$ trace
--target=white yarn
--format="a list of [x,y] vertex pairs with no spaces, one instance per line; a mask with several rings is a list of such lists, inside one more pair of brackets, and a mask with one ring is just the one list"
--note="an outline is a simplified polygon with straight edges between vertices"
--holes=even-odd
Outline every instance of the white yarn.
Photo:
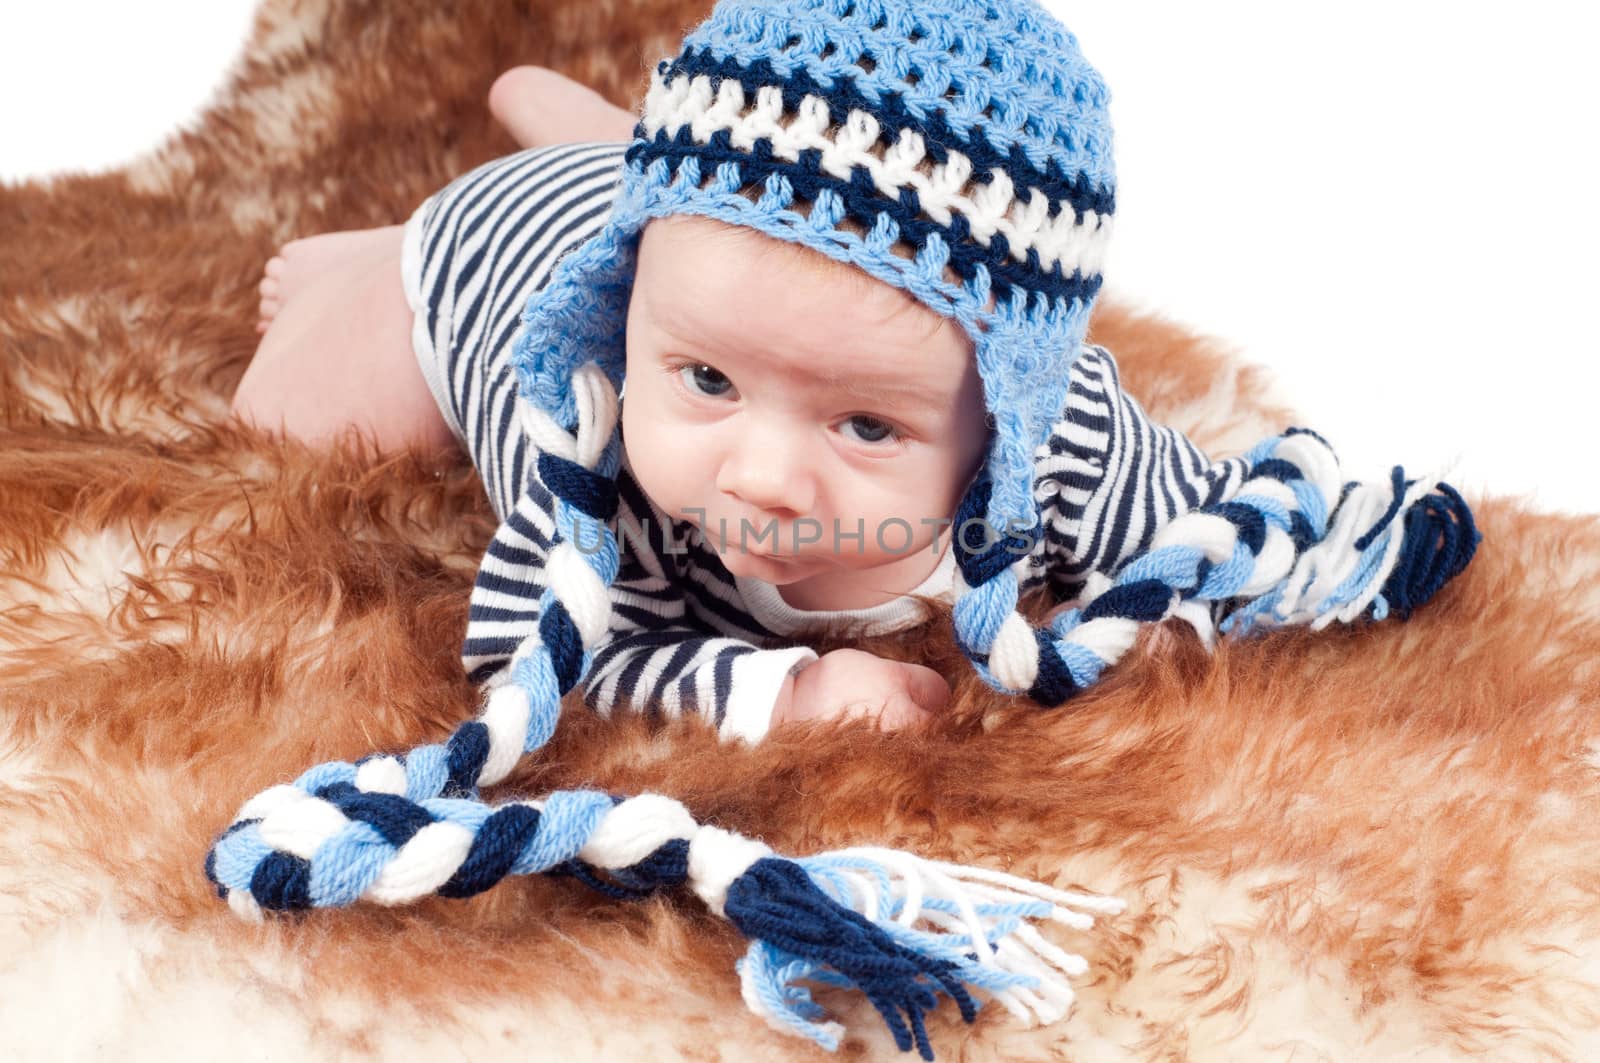
[[[548,587],[567,610],[585,647],[594,647],[607,635],[611,614],[611,603],[608,586],[587,555],[570,539],[562,539],[547,555],[544,568]],[[593,543],[585,543],[585,548],[592,548]]]
[[1311,434],[1302,432],[1284,437],[1275,446],[1273,456],[1289,460],[1300,469],[1302,477],[1317,489],[1328,502],[1330,507],[1337,503],[1342,487],[1339,465],[1334,453],[1327,445]]
[[253,796],[241,808],[234,821],[264,818],[280,808],[297,804],[309,798],[308,793],[291,784],[277,784]]
[[348,826],[349,820],[337,806],[320,798],[301,792],[302,800],[276,808],[260,820],[258,828],[263,842],[273,848],[308,861],[322,844]]
[[619,413],[619,405],[615,391],[604,370],[595,362],[587,362],[576,368],[572,376],[573,393],[578,413],[577,442],[574,460],[586,469],[594,470],[612,437]]
[[527,694],[520,684],[511,683],[497,688],[490,694],[487,707],[479,718],[489,732],[489,751],[479,775],[479,784],[485,786],[493,785],[505,778],[520,760],[524,753],[528,726],[532,710]]
[[1212,615],[1210,602],[1191,598],[1183,601],[1173,610],[1173,615],[1189,624],[1193,629],[1208,652],[1215,649],[1217,636],[1215,625]]
[[396,757],[385,755],[370,759],[358,766],[355,775],[354,785],[361,791],[397,795],[404,795],[407,791],[407,779],[404,765]]
[[1069,641],[1088,649],[1108,665],[1115,663],[1133,646],[1143,625],[1139,622],[1122,617],[1106,616],[1082,622],[1068,634]]
[[238,889],[229,889],[227,893],[227,903],[236,916],[251,922],[260,923],[264,921],[264,913],[262,909],[248,890]]
[[364,899],[391,906],[410,902],[433,893],[450,880],[465,860],[476,836],[474,832],[459,824],[447,821],[436,821],[421,828],[394,854],[362,895]]
[[[849,869],[850,861],[888,873],[888,895],[902,904],[895,921],[909,928],[921,920],[943,933],[960,933],[966,940],[963,951],[971,951],[979,964],[1039,979],[1038,990],[1016,987],[990,993],[1001,1005],[1024,1022],[1057,1020],[1070,1008],[1074,995],[1066,978],[1083,975],[1089,967],[1086,960],[1051,943],[1024,921],[1006,937],[991,945],[986,934],[1002,917],[978,915],[976,905],[1043,901],[1052,905],[1050,918],[1079,930],[1092,929],[1094,914],[1118,914],[1127,907],[1120,899],[1069,892],[993,870],[929,860],[898,850],[875,847],[856,847],[825,854],[829,871],[851,886],[847,904],[872,920],[877,918],[879,882],[874,876]],[[955,913],[924,907],[930,898],[955,904]]]
[[1174,545],[1198,547],[1212,563],[1226,562],[1232,557],[1237,544],[1238,530],[1232,522],[1220,515],[1191,511],[1162,526],[1151,540],[1150,552]]
[[1048,197],[1033,187],[1020,194],[1006,174],[991,170],[992,181],[967,194],[974,166],[967,155],[950,149],[944,163],[933,165],[931,175],[920,172],[926,148],[922,137],[901,130],[881,159],[875,152],[883,133],[876,117],[864,111],[851,110],[830,140],[831,117],[827,101],[811,94],[802,98],[796,115],[784,127],[781,90],[774,86],[758,87],[756,105],[747,109],[745,92],[736,79],[724,79],[714,92],[708,75],[675,78],[668,86],[659,70],[652,72],[641,121],[648,137],[663,129],[671,136],[687,124],[696,143],[706,143],[717,132],[728,131],[733,146],[748,151],[758,138],[770,141],[774,157],[795,162],[803,151],[818,150],[823,171],[848,181],[856,167],[866,167],[880,193],[895,199],[907,185],[916,189],[924,215],[942,225],[949,225],[957,212],[967,219],[975,240],[988,244],[997,233],[1005,235],[1011,257],[1023,263],[1034,250],[1046,270],[1059,263],[1064,274],[1077,269],[1090,276],[1101,272],[1111,240],[1110,215],[1064,209],[1051,219]]
[[1278,585],[1296,563],[1296,553],[1294,541],[1288,534],[1274,525],[1269,525],[1249,578],[1235,592],[1234,597],[1255,597]]
[[644,859],[665,843],[675,839],[692,840],[701,828],[681,802],[663,795],[647,793],[623,801],[606,814],[578,854],[579,858],[597,867],[612,869],[629,867]]
[[1001,624],[989,653],[988,665],[994,677],[1008,689],[1025,691],[1031,688],[1037,676],[1039,663],[1039,646],[1033,633],[1034,628],[1021,614],[1013,610]]
[[725,916],[724,904],[728,887],[756,861],[772,854],[772,850],[761,842],[711,826],[700,826],[691,840],[688,861],[688,875],[695,892],[711,911],[720,916]]

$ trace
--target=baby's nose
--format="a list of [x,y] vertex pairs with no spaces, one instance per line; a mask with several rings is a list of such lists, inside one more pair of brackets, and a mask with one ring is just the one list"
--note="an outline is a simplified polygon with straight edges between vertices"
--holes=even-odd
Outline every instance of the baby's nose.
[[739,448],[722,462],[717,481],[719,490],[763,512],[795,517],[804,515],[810,511],[816,498],[810,458],[797,441],[770,430],[746,437]]

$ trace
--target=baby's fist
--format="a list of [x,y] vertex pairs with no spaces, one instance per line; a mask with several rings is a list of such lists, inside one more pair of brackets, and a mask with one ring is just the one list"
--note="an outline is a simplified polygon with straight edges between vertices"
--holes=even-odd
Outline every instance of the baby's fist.
[[924,666],[886,659],[864,651],[842,649],[829,652],[785,681],[773,715],[773,726],[805,720],[864,717],[876,719],[880,730],[892,730],[924,721],[949,705],[950,687],[942,675]]

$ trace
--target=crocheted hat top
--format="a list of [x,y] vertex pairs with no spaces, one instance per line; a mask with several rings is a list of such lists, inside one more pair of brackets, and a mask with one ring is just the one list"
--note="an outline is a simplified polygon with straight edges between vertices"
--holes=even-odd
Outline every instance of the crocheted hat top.
[[1041,526],[1032,488],[1035,458],[1064,402],[1070,374],[1098,288],[1115,199],[1107,89],[1066,29],[1032,0],[725,0],[686,38],[679,56],[656,66],[613,209],[604,230],[565,258],[526,314],[513,359],[521,393],[569,429],[577,423],[572,372],[591,360],[620,388],[625,365],[625,324],[640,232],[649,219],[691,213],[750,228],[852,264],[960,323],[971,339],[993,426],[985,462],[953,517],[958,568],[957,636],[989,685],[1057,705],[1083,682],[1016,611],[1018,588],[1031,541],[1018,535]]

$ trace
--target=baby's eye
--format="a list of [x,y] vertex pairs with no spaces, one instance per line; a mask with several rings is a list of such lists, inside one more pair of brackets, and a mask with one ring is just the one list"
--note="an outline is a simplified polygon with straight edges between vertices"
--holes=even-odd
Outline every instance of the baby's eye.
[[888,423],[877,418],[864,415],[855,415],[842,423],[846,426],[854,426],[856,430],[854,434],[857,441],[870,444],[890,441],[897,437],[896,429]]
[[710,397],[720,397],[731,388],[731,383],[726,376],[714,368],[703,364],[685,365],[678,371],[685,385],[691,392]]

